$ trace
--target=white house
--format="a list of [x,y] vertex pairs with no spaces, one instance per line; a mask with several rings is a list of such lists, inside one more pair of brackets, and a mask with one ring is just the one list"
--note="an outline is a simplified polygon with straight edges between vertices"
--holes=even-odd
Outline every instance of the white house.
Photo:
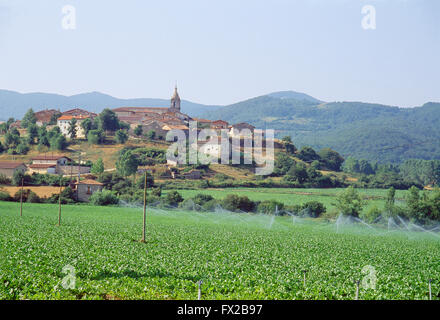
[[81,123],[85,120],[90,118],[90,116],[88,115],[63,115],[57,120],[57,124],[60,129],[61,133],[65,136],[69,136],[70,121],[71,122],[74,118],[77,121],[76,126],[77,131],[76,132],[76,137],[79,138],[85,138],[85,133],[81,125]]

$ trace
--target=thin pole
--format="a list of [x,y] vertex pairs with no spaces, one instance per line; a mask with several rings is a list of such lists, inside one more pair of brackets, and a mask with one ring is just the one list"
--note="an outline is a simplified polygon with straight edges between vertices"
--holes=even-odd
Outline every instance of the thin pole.
[[143,231],[142,242],[145,242],[146,240],[146,205],[147,187],[147,171],[145,171],[144,191],[143,214]]
[[303,270],[303,275],[304,273],[303,278],[303,284],[305,288],[306,286],[306,276],[307,270]]
[[201,300],[201,288],[202,280],[198,281],[198,300]]
[[61,178],[60,180],[60,184],[59,199],[59,211],[58,222],[58,226],[61,226],[61,199],[62,185]]
[[429,300],[432,300],[432,296],[431,285],[432,280],[430,278],[429,281]]
[[21,187],[20,202],[20,216],[22,216],[23,206],[23,192],[24,178],[22,178],[21,181]]
[[356,291],[355,300],[358,300],[359,298],[359,290],[360,280],[357,280],[356,283]]

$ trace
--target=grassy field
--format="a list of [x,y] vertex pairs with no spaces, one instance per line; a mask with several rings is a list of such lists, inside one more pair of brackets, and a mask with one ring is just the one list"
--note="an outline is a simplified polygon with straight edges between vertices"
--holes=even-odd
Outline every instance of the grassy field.
[[[275,199],[287,205],[302,204],[309,201],[320,201],[326,206],[328,210],[335,210],[335,199],[338,194],[344,190],[336,188],[330,189],[305,189],[283,188],[225,188],[223,189],[186,190],[178,190],[185,199],[190,198],[199,193],[208,194],[217,199],[223,198],[229,194],[244,195],[255,201],[257,200],[261,201]],[[382,208],[385,202],[387,190],[383,189],[356,189],[364,198],[367,202],[364,211],[373,206],[377,206],[378,208]],[[407,191],[396,190],[396,203],[399,204],[403,202]]]
[[[56,226],[58,211],[57,205],[39,204],[24,204],[23,218],[19,216],[19,203],[0,202],[0,299],[197,299],[197,280],[203,279],[202,299],[353,299],[355,295],[354,280],[363,278],[361,270],[370,264],[376,271],[377,281],[375,289],[360,288],[360,299],[428,299],[428,279],[437,279],[433,283],[433,299],[439,299],[440,259],[440,241],[438,236],[427,233],[393,231],[357,226],[346,226],[293,218],[239,214],[223,214],[152,210],[148,211],[147,243],[140,243],[142,224],[142,212],[141,208],[97,207],[82,205],[63,206],[62,226]],[[62,269],[69,265],[75,268],[76,282],[74,289],[64,289],[61,282],[65,276]],[[303,270],[307,270],[306,286],[303,282]]]

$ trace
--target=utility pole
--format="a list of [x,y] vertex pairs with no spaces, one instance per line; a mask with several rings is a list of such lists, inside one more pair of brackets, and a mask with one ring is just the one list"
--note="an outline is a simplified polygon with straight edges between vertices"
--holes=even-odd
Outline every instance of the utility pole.
[[61,226],[61,201],[62,185],[62,180],[60,177],[60,182],[59,199],[59,209],[58,222],[58,226]]
[[143,214],[143,234],[141,242],[146,242],[146,205],[147,187],[147,171],[145,171],[144,191]]

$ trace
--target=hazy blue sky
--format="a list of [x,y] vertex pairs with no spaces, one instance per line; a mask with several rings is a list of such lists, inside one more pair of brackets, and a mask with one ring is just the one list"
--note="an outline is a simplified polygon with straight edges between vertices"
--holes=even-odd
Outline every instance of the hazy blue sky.
[[[440,1],[408,0],[357,1],[351,0],[311,0],[307,1],[279,0],[162,0],[158,1],[134,0],[117,1],[105,0],[0,0],[0,88],[25,92],[39,91],[66,94],[99,91],[123,98],[142,97],[169,98],[177,79],[182,98],[206,104],[227,104],[274,91],[289,90],[304,92],[326,101],[356,100],[404,106],[420,105],[428,101],[440,101]],[[374,5],[377,12],[377,30],[365,30],[361,27],[362,7],[368,4]],[[63,30],[61,22],[63,17],[62,8],[65,4],[76,7],[76,30]]]

